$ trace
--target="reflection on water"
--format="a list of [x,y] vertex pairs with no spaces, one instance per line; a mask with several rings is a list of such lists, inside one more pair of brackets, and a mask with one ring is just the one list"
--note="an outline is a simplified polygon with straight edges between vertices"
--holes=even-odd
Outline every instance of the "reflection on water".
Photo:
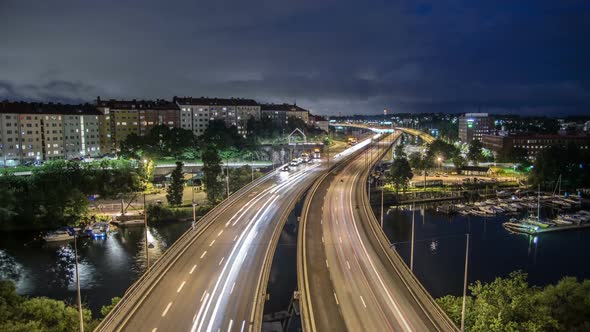
[[[460,295],[462,291],[466,233],[470,233],[470,243],[469,282],[477,280],[490,281],[499,276],[506,276],[510,271],[521,270],[529,274],[529,280],[535,285],[544,285],[557,282],[563,276],[575,276],[579,278],[590,278],[590,265],[585,263],[590,259],[590,253],[587,249],[587,244],[590,239],[590,230],[569,231],[544,234],[536,236],[510,234],[500,225],[511,217],[503,216],[485,217],[456,215],[450,216],[437,212],[433,209],[416,206],[415,222],[414,270],[417,276],[428,290],[436,297],[448,294]],[[408,265],[410,260],[410,246],[412,219],[412,211],[408,208],[393,208],[384,216],[385,232]]]
[[[51,243],[44,243],[34,240],[36,234],[24,233],[0,233],[2,240],[0,246],[0,279],[14,280],[18,293],[34,296],[46,296],[75,303],[76,290],[75,277],[75,262],[73,242]],[[83,300],[93,311],[95,316],[99,314],[100,307],[110,302],[111,298],[122,294],[145,269],[145,233],[143,227],[117,229],[104,239],[79,239],[78,246],[80,281]],[[158,259],[172,243],[190,227],[190,222],[175,222],[148,227],[148,239],[153,246],[148,247],[151,264]]]

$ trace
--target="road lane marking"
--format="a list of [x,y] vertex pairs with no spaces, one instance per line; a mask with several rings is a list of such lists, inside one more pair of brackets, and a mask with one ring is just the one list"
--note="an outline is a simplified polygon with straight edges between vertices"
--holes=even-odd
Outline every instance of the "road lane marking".
[[207,251],[204,251],[200,257],[202,259],[207,253]]
[[207,293],[207,291],[205,290],[200,300],[202,302]]
[[360,297],[360,298],[364,307],[367,308],[366,304],[361,294]]
[[162,314],[161,316],[164,317],[167,313],[169,309],[173,303],[174,302],[169,302]]
[[196,319],[197,317],[197,315],[196,313],[193,317],[193,321],[192,319],[193,323]]
[[222,257],[222,258],[219,263],[218,265],[221,265],[225,257]]
[[335,292],[333,292],[335,300],[337,305],[339,305],[339,302],[337,296]]
[[215,239],[210,243],[209,247],[210,247],[215,243]]
[[217,235],[218,238],[223,232],[223,229],[219,231]]
[[177,293],[179,293],[182,289],[184,286],[186,282],[187,281],[183,281],[177,290]]
[[156,332],[157,330],[157,328],[155,328],[151,330],[153,331],[151,332]]
[[347,259],[346,263],[349,270],[351,269],[350,265],[348,260]]
[[329,268],[328,260],[326,259],[325,263],[326,262],[327,269],[328,268]]
[[192,274],[196,268],[197,267],[196,263],[191,269],[189,272],[189,274]]
[[[202,305],[197,314],[196,322],[197,321],[198,321],[203,313],[203,311],[205,308],[207,304],[207,299],[209,298],[209,294],[206,292],[205,291],[205,296],[203,305]],[[203,297],[202,300],[201,302],[203,302]]]
[[232,285],[230,292],[231,295],[233,292],[233,290],[235,286],[235,281]]
[[236,235],[233,240],[235,242],[238,237],[238,235]]
[[324,243],[324,237],[322,235],[322,243]]
[[339,242],[342,243],[342,239],[340,235],[339,238]]
[[229,325],[227,331],[230,332],[231,329],[233,324],[233,320],[230,319]]
[[[230,277],[234,280],[237,278],[238,271],[240,264],[230,264],[235,257],[247,255],[247,249],[251,246],[253,229],[266,218],[266,214],[270,211],[269,206],[272,206],[279,197],[278,195],[272,195],[262,206],[250,220],[246,220],[246,227],[239,237],[237,243],[241,244],[238,246],[234,246],[227,261],[223,264],[224,266],[214,287],[211,294],[210,300],[206,300],[203,304],[205,307],[203,316],[199,315],[192,327],[191,331],[203,331],[203,324],[207,324],[204,330],[211,331],[216,320],[220,309],[222,299],[225,295],[226,289],[230,287]],[[221,282],[222,277],[226,282]],[[212,308],[211,314],[208,312]],[[204,318],[210,315],[207,319]]]
[[241,330],[239,331],[243,332],[245,327],[245,321],[244,319],[242,323]]

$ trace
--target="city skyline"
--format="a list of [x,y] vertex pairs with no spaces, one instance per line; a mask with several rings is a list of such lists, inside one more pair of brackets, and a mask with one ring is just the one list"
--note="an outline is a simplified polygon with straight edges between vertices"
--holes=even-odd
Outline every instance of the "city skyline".
[[2,29],[3,51],[0,57],[0,99],[69,102],[90,102],[100,95],[105,98],[170,99],[175,96],[244,97],[266,102],[295,102],[319,115],[380,114],[385,107],[393,112],[460,112],[517,113],[527,115],[587,115],[590,104],[588,56],[590,49],[582,39],[590,30],[589,5],[579,1],[555,4],[549,1],[519,3],[488,1],[470,5],[461,2],[381,3],[304,2],[240,3],[231,1],[209,4],[143,2],[139,5],[104,2],[93,4],[72,4],[61,1],[44,4],[8,1],[0,5],[0,19],[3,25],[18,28]]

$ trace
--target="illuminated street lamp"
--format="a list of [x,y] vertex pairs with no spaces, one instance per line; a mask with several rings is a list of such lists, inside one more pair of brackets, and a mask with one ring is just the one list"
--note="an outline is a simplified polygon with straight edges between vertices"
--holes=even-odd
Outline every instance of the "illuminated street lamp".
[[442,157],[439,156],[437,159],[439,163],[439,169],[443,170],[442,169]]

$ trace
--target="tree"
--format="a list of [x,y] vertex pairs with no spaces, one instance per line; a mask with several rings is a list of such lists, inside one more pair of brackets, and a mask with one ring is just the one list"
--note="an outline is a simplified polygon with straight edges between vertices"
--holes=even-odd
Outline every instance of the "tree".
[[459,154],[455,154],[457,155],[453,156],[452,161],[454,165],[457,172],[457,174],[461,174],[461,168],[465,166],[466,162],[465,158]]
[[102,306],[100,311],[103,317],[107,316],[110,311],[118,304],[121,299],[120,297],[114,297],[111,299],[111,303],[108,305]]
[[153,160],[149,159],[143,159],[141,163],[140,164],[140,170],[142,178],[142,179],[146,185],[152,181],[154,176],[155,166],[155,164]]
[[469,145],[469,147],[467,155],[467,159],[471,161],[476,165],[483,159],[482,151],[483,147],[483,145],[480,140],[474,139]]
[[396,158],[405,158],[406,156],[406,155],[404,151],[404,145],[403,143],[395,146],[394,150],[394,154]]
[[[79,319],[78,309],[63,302],[43,297],[27,298],[16,294],[14,284],[10,281],[0,281],[0,331],[39,331],[62,332],[78,331]],[[91,311],[87,309],[82,310],[84,325],[87,330],[93,330],[96,324],[92,319]]]
[[394,185],[397,194],[400,188],[406,189],[408,185],[409,181],[413,176],[413,174],[409,163],[406,158],[396,158],[393,163],[390,172],[391,179]]
[[208,199],[211,203],[215,203],[221,199],[224,190],[223,185],[219,178],[222,172],[221,165],[221,160],[217,151],[214,147],[210,146],[204,150],[202,156],[203,164],[203,182]]
[[230,192],[235,192],[240,189],[251,181],[252,177],[252,171],[250,166],[244,164],[244,166],[230,170],[229,175]]
[[[527,283],[527,274],[518,271],[512,273],[506,278],[497,278],[492,282],[485,284],[478,281],[468,286],[471,294],[467,299],[465,324],[468,331],[588,331],[590,323],[590,280],[579,282],[574,278],[566,277],[560,280],[556,286],[550,285],[544,288],[532,287]],[[448,295],[436,300],[456,324],[460,324],[461,314],[462,298]]]
[[176,167],[171,174],[171,184],[167,189],[167,193],[166,197],[170,205],[177,206],[182,204],[182,199],[185,181],[184,176],[183,167],[183,163],[179,161],[176,162]]

